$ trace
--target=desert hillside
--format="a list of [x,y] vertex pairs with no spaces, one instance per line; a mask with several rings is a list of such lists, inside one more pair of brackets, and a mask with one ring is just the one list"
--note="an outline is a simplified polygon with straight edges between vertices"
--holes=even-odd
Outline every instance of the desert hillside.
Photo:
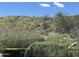
[[79,52],[78,54],[79,48],[79,15],[73,15],[73,16],[62,14],[64,13],[59,13],[54,16],[50,16],[52,17],[45,15],[47,16],[10,16],[0,17],[0,49],[11,48],[26,48],[25,52],[25,56],[79,56]]

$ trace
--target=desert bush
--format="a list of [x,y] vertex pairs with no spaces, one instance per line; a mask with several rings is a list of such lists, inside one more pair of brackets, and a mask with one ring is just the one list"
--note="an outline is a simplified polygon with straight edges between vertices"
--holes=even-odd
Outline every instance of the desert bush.
[[28,56],[35,57],[62,57],[60,56],[64,57],[67,57],[72,55],[70,54],[68,48],[67,50],[67,46],[62,45],[54,44],[51,42],[36,42],[34,43],[27,48],[25,52],[25,56],[26,56],[30,57]]
[[65,45],[72,43],[73,41],[73,39],[68,36],[70,35],[65,34],[61,34],[52,32],[50,33],[49,33],[47,37],[45,39],[46,42],[49,42],[61,44],[67,44]]
[[18,29],[17,31],[12,30],[14,31],[10,31],[6,33],[7,34],[3,36],[2,41],[2,45],[3,45],[7,48],[25,48],[29,46],[31,44],[35,42],[39,42],[37,41],[41,42],[44,41],[44,37],[43,39],[38,33],[35,33],[35,31],[29,31],[25,32],[21,31],[19,33]]
[[32,44],[26,49],[24,56],[31,57],[78,57],[79,55],[79,49],[68,49],[68,47],[66,45],[54,44],[51,42],[36,42]]
[[74,17],[73,16],[69,16],[62,13],[62,12],[58,12],[60,13],[56,14],[55,18],[54,16],[55,21],[54,19],[56,27],[56,31],[62,33],[69,33],[75,26],[76,22],[74,22]]

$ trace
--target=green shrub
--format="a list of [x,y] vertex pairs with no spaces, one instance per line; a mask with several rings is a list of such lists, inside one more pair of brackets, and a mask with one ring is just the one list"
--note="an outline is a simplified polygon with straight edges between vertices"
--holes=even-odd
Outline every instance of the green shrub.
[[18,31],[20,30],[16,31],[18,30],[14,31],[15,30],[7,32],[5,36],[3,37],[2,41],[2,45],[6,48],[25,48],[29,46],[31,44],[35,42],[40,42],[44,41],[44,37],[43,39],[38,33],[35,33],[35,31],[31,31],[23,32],[24,31],[20,32]]
[[31,57],[78,57],[79,55],[79,49],[68,49],[68,47],[66,45],[54,44],[51,42],[36,42],[32,44],[26,49],[24,56]]
[[73,39],[68,36],[70,35],[65,34],[61,34],[52,32],[50,33],[49,34],[45,39],[46,42],[50,41],[50,42],[54,43],[58,44],[56,43],[61,44],[67,44],[65,45],[72,43],[73,41]]

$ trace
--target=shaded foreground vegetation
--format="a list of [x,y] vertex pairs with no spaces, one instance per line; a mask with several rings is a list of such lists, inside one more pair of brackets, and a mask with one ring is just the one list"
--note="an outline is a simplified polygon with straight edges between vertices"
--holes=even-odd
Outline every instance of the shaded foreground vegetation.
[[59,57],[57,56],[62,57],[68,57],[66,56],[70,57],[70,56],[74,57],[79,56],[79,15],[76,15],[72,16],[66,15],[62,13],[60,13],[56,14],[56,15],[52,17],[46,16],[35,16],[31,17],[27,16],[12,16],[0,17],[0,50],[4,52],[8,52],[16,54],[15,52],[17,52],[14,50],[22,50],[18,53],[21,54],[24,56],[29,57],[31,56],[32,58],[33,56],[38,57]]

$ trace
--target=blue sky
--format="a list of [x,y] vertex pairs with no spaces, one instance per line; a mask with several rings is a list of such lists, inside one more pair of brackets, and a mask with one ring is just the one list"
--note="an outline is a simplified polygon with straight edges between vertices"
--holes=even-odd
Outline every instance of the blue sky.
[[[0,2],[0,16],[11,16],[20,15],[33,16],[43,16],[48,14],[48,15],[52,16],[56,14],[57,12],[61,11],[65,13],[66,14],[72,15],[79,14],[79,3],[77,2],[62,2],[63,5],[64,3],[64,7],[62,8],[60,8],[54,5],[53,2]],[[42,7],[39,5],[43,3],[45,3],[50,5],[50,7]]]

